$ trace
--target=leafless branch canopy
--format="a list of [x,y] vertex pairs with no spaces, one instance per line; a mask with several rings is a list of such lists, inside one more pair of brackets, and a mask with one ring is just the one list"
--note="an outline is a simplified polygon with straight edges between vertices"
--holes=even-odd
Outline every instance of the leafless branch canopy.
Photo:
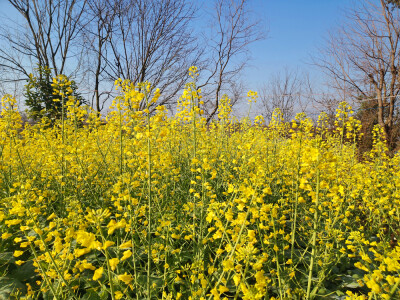
[[9,2],[20,14],[24,18],[26,26],[17,26],[13,32],[3,27],[0,36],[9,45],[10,49],[4,48],[0,48],[0,67],[15,71],[25,77],[31,72],[33,67],[42,66],[46,66],[50,67],[55,75],[74,71],[73,68],[67,69],[67,61],[72,65],[74,56],[78,54],[75,50],[74,43],[80,32],[79,21],[85,8],[86,1],[66,0],[38,1],[40,0],[9,0]]
[[116,30],[111,33],[109,46],[107,75],[113,79],[120,78],[129,79],[135,83],[149,81],[160,89],[163,96],[160,104],[168,104],[183,86],[187,78],[187,71],[190,66],[196,64],[202,51],[196,43],[196,39],[191,30],[191,22],[194,17],[195,9],[189,5],[188,1],[182,0],[139,0],[137,1],[120,1],[114,25]]
[[250,44],[265,37],[265,33],[262,29],[259,21],[251,19],[248,9],[248,0],[216,0],[214,11],[213,11],[216,24],[213,30],[213,34],[209,39],[209,45],[212,52],[210,62],[211,62],[205,71],[208,71],[208,75],[200,87],[206,87],[210,90],[212,90],[214,95],[210,100],[208,104],[210,111],[208,117],[209,122],[217,112],[222,91],[234,82],[240,71],[245,67],[248,60],[247,51]]
[[279,108],[281,111],[285,120],[291,120],[296,112],[305,112],[306,109],[312,95],[312,89],[307,74],[303,74],[296,70],[292,70],[286,67],[282,73],[279,72],[271,77],[271,79],[260,89],[260,97],[263,113],[262,113],[266,120],[270,120],[275,109]]
[[64,74],[71,77],[88,91],[88,95],[92,97],[92,106],[100,113],[111,92],[112,84],[117,78],[128,79],[135,83],[148,81],[161,90],[161,97],[158,105],[166,104],[171,107],[177,94],[188,80],[188,68],[195,64],[201,71],[200,85],[209,97],[208,106],[209,120],[215,115],[222,92],[229,90],[236,93],[234,99],[238,98],[240,83],[237,75],[246,66],[250,44],[264,37],[264,32],[260,28],[260,23],[251,18],[248,9],[248,0],[213,0],[215,7],[209,17],[215,22],[213,30],[205,42],[199,38],[203,28],[196,28],[195,15],[199,10],[195,1],[181,0],[7,0],[23,19],[23,25],[11,21],[12,27],[4,24],[0,34],[0,42],[10,47],[0,47],[0,74],[10,74],[9,78],[2,77],[3,81],[25,80],[36,66],[46,66],[52,70],[53,75]]
[[393,127],[395,114],[395,104],[400,91],[399,73],[400,61],[400,9],[395,9],[384,0],[378,1],[365,1],[360,6],[353,9],[348,13],[347,22],[337,32],[330,34],[326,47],[319,58],[315,59],[315,64],[321,67],[333,80],[336,88],[350,100],[376,98],[378,123],[385,129],[388,140],[391,140],[391,131]]

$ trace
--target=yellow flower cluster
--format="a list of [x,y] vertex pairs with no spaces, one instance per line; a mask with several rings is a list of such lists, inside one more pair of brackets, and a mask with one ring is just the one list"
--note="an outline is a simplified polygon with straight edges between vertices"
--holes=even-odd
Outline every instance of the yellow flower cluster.
[[[360,127],[347,104],[340,104],[334,130],[330,129],[323,114],[316,125],[305,114],[300,114],[291,122],[284,122],[280,111],[275,111],[271,123],[266,127],[261,116],[253,123],[236,121],[230,117],[230,103],[227,96],[222,97],[218,120],[206,125],[202,109],[201,92],[194,82],[188,83],[178,102],[178,115],[170,116],[163,107],[155,107],[161,93],[147,82],[136,86],[129,81],[117,80],[116,85],[120,93],[113,103],[111,111],[103,121],[97,113],[69,103],[67,116],[50,127],[39,124],[22,128],[21,118],[11,96],[3,98],[0,126],[0,233],[0,269],[3,281],[13,286],[5,297],[35,298],[186,299],[323,299],[332,295],[349,299],[400,299],[400,247],[397,243],[400,232],[400,156],[388,157],[381,128],[376,127],[374,148],[359,161],[356,145]],[[254,103],[258,94],[252,91],[247,97]],[[57,78],[57,85],[67,87],[69,83]],[[197,69],[191,68],[191,77],[196,78]]]
[[[54,95],[58,95],[62,97],[67,97],[71,95],[72,95],[73,91],[71,87],[71,82],[68,78],[67,76],[61,74],[56,77],[53,78],[53,81],[51,85],[53,88],[53,93]],[[60,101],[59,99],[57,100],[53,100],[56,101]]]

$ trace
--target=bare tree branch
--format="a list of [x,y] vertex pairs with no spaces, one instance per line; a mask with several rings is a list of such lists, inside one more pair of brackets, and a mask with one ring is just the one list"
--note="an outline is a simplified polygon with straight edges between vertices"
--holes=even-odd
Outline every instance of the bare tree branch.
[[384,0],[377,1],[366,1],[361,5],[352,9],[347,16],[347,23],[338,29],[336,33],[329,36],[327,46],[321,53],[321,57],[314,59],[315,64],[321,67],[335,81],[335,87],[354,101],[376,98],[378,123],[384,128],[388,143],[393,145],[394,139],[392,133],[394,122],[395,104],[400,91],[399,71],[400,63],[399,49],[400,29],[400,16],[399,9],[395,9]]
[[188,67],[197,64],[204,49],[197,45],[196,39],[191,30],[191,22],[194,18],[195,8],[191,7],[188,1],[182,0],[138,0],[136,1],[120,1],[115,23],[115,27],[110,36],[110,52],[108,58],[108,66],[105,70],[111,80],[119,78],[128,79],[135,83],[148,81],[160,89],[162,95],[158,105],[171,104],[172,100],[184,85],[188,77]]
[[271,77],[271,79],[261,88],[260,97],[263,113],[262,113],[266,120],[270,120],[275,109],[279,108],[281,111],[285,120],[291,120],[294,116],[296,112],[304,112],[306,109],[310,99],[307,94],[312,94],[312,88],[308,79],[308,75],[300,73],[298,70],[292,70],[285,68],[282,74],[279,72]]
[[[200,88],[206,87],[215,95],[206,104],[210,110],[208,114],[207,123],[213,118],[217,111],[219,106],[219,99],[224,88],[231,86],[235,78],[246,65],[248,58],[246,55],[250,44],[265,37],[265,32],[261,29],[260,22],[251,19],[247,6],[249,1],[245,0],[216,0],[213,15],[216,25],[211,37],[209,37],[210,44],[209,45],[212,50],[210,64],[204,71],[208,71],[208,76],[205,77],[204,83],[200,85]],[[240,62],[235,62],[238,58]],[[208,95],[212,94],[208,91]],[[244,55],[241,59],[239,58]]]
[[24,56],[24,63],[14,60],[4,49],[0,53],[0,60],[3,61],[2,67],[12,69],[20,72],[23,77],[32,72],[33,68],[39,66],[46,66],[52,69],[54,75],[65,73],[67,63],[74,54],[73,44],[80,31],[80,26],[78,26],[78,22],[82,15],[85,7],[86,1],[66,0],[49,1],[31,0],[9,0],[9,2],[21,15],[26,22],[18,28],[18,31],[11,32],[3,27],[1,39],[11,46],[13,50],[13,54],[18,53]]

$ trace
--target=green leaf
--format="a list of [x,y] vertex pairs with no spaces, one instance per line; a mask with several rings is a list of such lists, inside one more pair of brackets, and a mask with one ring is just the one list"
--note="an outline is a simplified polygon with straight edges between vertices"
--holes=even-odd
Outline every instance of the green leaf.
[[364,276],[366,272],[362,270],[358,269],[352,269],[354,270],[350,270],[347,272],[349,276],[350,274],[352,278],[357,279],[362,279]]
[[25,285],[23,284],[18,280],[14,278],[4,277],[0,277],[0,300],[3,300],[10,299],[10,295],[12,292],[16,292],[17,289],[25,290]]
[[100,296],[94,291],[89,291],[85,293],[81,298],[81,299],[86,300],[101,300]]
[[33,262],[34,261],[28,261],[22,265],[18,267],[11,273],[11,277],[21,281],[21,282],[25,281],[29,281],[33,279],[37,276],[37,273],[35,271],[36,268],[34,267]]
[[336,296],[345,296],[345,293],[340,290],[338,290],[334,292],[338,295]]
[[0,265],[12,263],[16,262],[15,261],[15,259],[13,255],[13,252],[2,252],[4,253],[0,253]]
[[343,283],[340,285],[343,287],[349,288],[353,289],[361,287],[361,285],[357,282],[358,281],[351,276],[349,275],[344,275],[342,278]]

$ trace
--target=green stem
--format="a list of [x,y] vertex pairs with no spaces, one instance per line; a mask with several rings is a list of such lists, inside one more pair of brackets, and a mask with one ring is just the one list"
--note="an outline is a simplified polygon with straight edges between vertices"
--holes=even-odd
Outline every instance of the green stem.
[[[277,274],[279,290],[279,298],[282,299],[283,299],[282,285],[281,281],[279,260],[278,251],[275,251],[274,249],[275,254],[276,266],[277,270]],[[276,240],[277,234],[275,225],[275,221],[273,219],[272,214],[271,216],[271,221],[273,225],[274,239],[274,246],[278,247],[277,244],[277,238]]]
[[319,198],[320,178],[320,172],[318,164],[319,164],[319,154],[318,152],[317,165],[317,176],[316,195],[316,199],[314,215],[313,235],[312,236],[312,245],[311,258],[310,262],[308,280],[307,291],[307,295],[306,299],[310,299],[311,286],[312,280],[313,268],[316,250],[316,235],[317,231],[318,213]]
[[[152,183],[151,179],[152,175],[151,156],[151,141],[150,143],[151,133],[150,114],[151,113],[147,112],[147,121],[148,125],[147,129],[148,133],[147,141],[148,159],[148,229],[147,233],[148,237],[148,258],[147,265],[148,263],[147,274],[147,298],[150,300],[151,298],[151,288],[150,284],[151,268],[151,253],[152,249],[151,226],[151,213],[152,197],[152,193],[151,187]],[[147,103],[147,107],[149,107],[149,104],[147,92],[145,96]]]
[[[235,252],[238,245],[243,231],[245,227],[246,222],[250,212],[250,210],[247,210],[246,214],[243,220],[243,222],[239,231],[234,245],[230,253],[227,258],[228,260],[231,259]],[[223,270],[219,277],[219,278],[215,286],[218,286],[224,277],[224,276],[226,272],[227,271]],[[211,295],[207,298],[210,300],[211,300],[212,295]],[[254,194],[250,202],[251,203],[252,203],[254,196]],[[230,271],[227,272],[230,273]]]
[[120,133],[119,131],[120,139],[120,174],[122,178],[123,170],[123,142],[122,125],[122,113],[120,109],[119,112],[119,119],[120,123],[119,125]]
[[58,295],[57,297],[57,292],[55,291],[53,286],[50,282],[46,274],[46,273],[43,268],[40,261],[39,261],[37,253],[32,244],[30,244],[30,247],[33,254],[35,258],[37,263],[40,270],[43,275],[43,277],[46,282],[48,287],[49,287],[53,294],[55,300],[59,299]]
[[299,186],[299,182],[301,155],[302,137],[300,140],[300,145],[298,154],[297,165],[296,184],[295,204],[293,222],[292,234],[291,247],[291,259],[293,259],[294,249],[296,231],[297,223],[298,203]]
[[[112,272],[109,261],[110,260],[109,255],[107,249],[104,249],[105,259],[106,257],[107,268],[107,272],[110,288],[111,292],[111,296],[112,300],[116,299],[115,298],[114,286],[112,278]],[[102,238],[103,245],[106,241],[106,237],[105,239],[103,232],[101,228],[101,224],[98,224],[99,231]]]
[[394,295],[397,290],[400,283],[400,280],[397,280],[397,281],[393,287],[391,288],[389,296],[390,296],[390,300],[391,299],[393,295]]
[[[60,271],[52,255],[50,250],[47,245],[42,235],[38,231],[37,233],[45,249],[45,252],[48,253],[50,260],[52,263],[57,274],[61,279],[63,283],[64,283],[68,290],[71,295],[72,299],[76,299],[75,295],[71,288]],[[29,210],[28,211],[29,215],[35,226],[35,227],[39,228]]]

